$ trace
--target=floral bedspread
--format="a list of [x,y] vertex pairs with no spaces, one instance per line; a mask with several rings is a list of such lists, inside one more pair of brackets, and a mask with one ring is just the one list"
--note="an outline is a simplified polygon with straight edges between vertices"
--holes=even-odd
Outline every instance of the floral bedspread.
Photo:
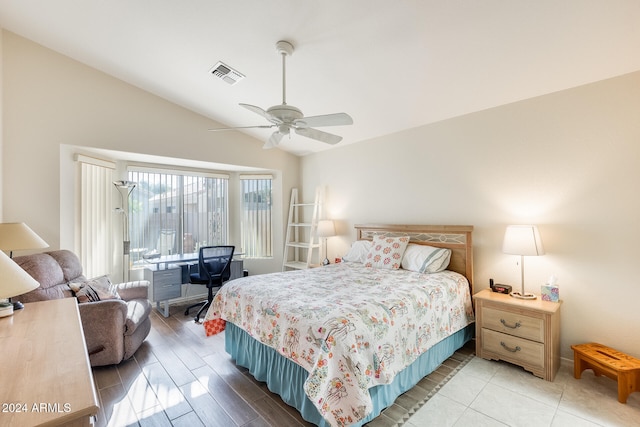
[[273,348],[308,371],[309,376],[304,385],[305,392],[331,426],[346,426],[363,419],[373,409],[368,390],[375,385],[390,383],[394,376],[437,342],[465,327],[474,320],[468,282],[464,276],[448,271],[428,275],[402,270],[368,268],[358,263],[341,263],[319,268],[245,277],[228,282],[217,294],[205,318],[205,327],[207,331],[221,330],[225,321],[230,321],[247,332],[258,341]]

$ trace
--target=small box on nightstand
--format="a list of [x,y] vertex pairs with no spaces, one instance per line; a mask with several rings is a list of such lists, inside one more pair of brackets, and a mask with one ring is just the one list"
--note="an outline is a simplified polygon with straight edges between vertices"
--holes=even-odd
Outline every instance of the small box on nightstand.
[[559,300],[559,290],[558,286],[554,285],[542,285],[541,288],[541,299],[544,301],[558,302]]

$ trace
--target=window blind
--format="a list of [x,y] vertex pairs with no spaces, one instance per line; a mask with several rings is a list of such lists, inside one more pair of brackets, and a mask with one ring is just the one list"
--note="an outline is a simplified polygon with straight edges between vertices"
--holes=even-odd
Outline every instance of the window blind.
[[228,242],[228,181],[227,177],[199,174],[191,175],[177,171],[170,173],[165,170],[146,168],[135,168],[128,171],[128,179],[137,185],[131,196],[129,223],[131,244],[131,259],[134,264],[144,263],[144,257],[197,252],[200,246],[222,245]]
[[259,258],[272,257],[273,253],[272,224],[272,178],[268,175],[244,175],[240,177],[241,181],[242,201],[242,216],[241,231],[242,249],[245,258]]
[[110,273],[113,267],[113,248],[114,218],[112,201],[114,164],[113,163],[78,155],[76,159],[80,166],[80,219],[81,227],[80,231],[79,256],[83,266],[85,276],[90,278]]

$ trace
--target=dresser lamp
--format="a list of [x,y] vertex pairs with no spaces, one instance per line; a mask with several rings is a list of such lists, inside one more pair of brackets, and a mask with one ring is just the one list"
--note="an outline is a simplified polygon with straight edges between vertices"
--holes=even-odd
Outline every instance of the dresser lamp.
[[525,293],[524,280],[524,256],[537,256],[545,254],[540,234],[536,225],[512,225],[507,227],[504,237],[502,252],[506,254],[520,255],[521,277],[521,292],[510,292],[512,297],[523,299],[536,299],[536,295],[529,293]]
[[[4,252],[0,251],[0,298],[6,299],[23,294],[39,287],[39,283],[23,269],[5,254]],[[14,310],[12,302],[0,302],[0,317],[11,316]]]
[[[49,247],[49,245],[24,223],[0,223],[0,251],[9,251],[9,258],[12,258],[13,251],[40,249]],[[23,308],[21,302],[13,301],[13,309],[16,310]],[[21,292],[11,295],[13,296],[21,294],[25,292]],[[19,268],[12,260],[13,264]],[[5,285],[2,282],[2,287]]]
[[320,220],[318,224],[317,236],[324,239],[324,250],[325,258],[322,263],[324,265],[330,264],[327,254],[327,240],[328,238],[336,235],[335,230],[334,222],[331,220]]

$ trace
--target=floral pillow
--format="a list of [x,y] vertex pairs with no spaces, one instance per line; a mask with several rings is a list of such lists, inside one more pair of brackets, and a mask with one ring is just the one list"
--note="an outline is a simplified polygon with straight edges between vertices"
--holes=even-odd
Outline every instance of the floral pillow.
[[75,294],[79,303],[93,301],[98,301],[110,299],[120,299],[116,286],[112,284],[108,276],[106,275],[86,281],[88,282],[74,283],[76,282],[69,283],[69,286]]
[[396,269],[400,268],[403,255],[409,242],[410,236],[394,237],[374,236],[372,245],[366,257],[365,266],[386,269]]

